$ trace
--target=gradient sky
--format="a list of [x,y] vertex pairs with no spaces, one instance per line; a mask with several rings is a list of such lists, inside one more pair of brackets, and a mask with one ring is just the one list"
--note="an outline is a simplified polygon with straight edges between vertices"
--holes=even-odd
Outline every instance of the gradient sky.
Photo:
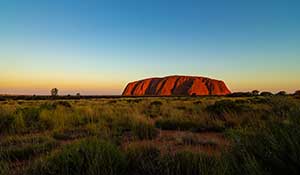
[[300,1],[293,0],[180,0],[54,0],[1,0],[0,5],[0,94],[49,94],[51,88],[56,87],[60,90],[61,94],[73,94],[77,92],[84,94],[120,94],[127,82],[148,77],[156,77],[170,75],[199,75],[224,80],[232,91],[249,91],[255,89],[275,92],[281,90],[292,92],[300,88]]

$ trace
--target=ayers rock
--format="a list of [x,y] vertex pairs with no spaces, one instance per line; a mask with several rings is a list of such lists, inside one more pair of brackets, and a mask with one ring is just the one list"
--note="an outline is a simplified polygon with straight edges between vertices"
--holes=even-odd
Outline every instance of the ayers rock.
[[175,76],[170,76],[159,78],[150,78],[132,82],[128,84],[122,94],[124,96],[180,96],[201,95],[225,95],[231,93],[223,81],[217,80],[212,79],[204,77],[188,76],[183,76],[173,75]]

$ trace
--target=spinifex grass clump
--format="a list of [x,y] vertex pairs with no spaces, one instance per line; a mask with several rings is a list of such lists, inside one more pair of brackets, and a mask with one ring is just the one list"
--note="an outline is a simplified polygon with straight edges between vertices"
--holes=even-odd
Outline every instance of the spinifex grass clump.
[[29,159],[37,155],[51,150],[57,146],[57,144],[54,139],[52,139],[48,137],[40,136],[42,137],[29,136],[25,136],[23,137],[9,137],[4,139],[0,141],[0,156],[4,157],[8,160],[18,160]]
[[160,152],[158,148],[153,145],[130,145],[128,149],[126,151],[126,157],[128,162],[127,173],[133,175],[142,175],[140,174],[147,175],[152,175],[159,174],[160,168]]
[[186,118],[173,117],[169,117],[167,118],[161,118],[156,121],[156,127],[159,128],[166,130],[189,130],[193,128],[197,128],[198,126],[198,124],[194,121],[190,119]]
[[242,102],[242,103],[237,102],[239,101],[225,100],[219,100],[221,101],[216,101],[213,105],[207,106],[206,110],[216,117],[223,117],[224,114],[233,112],[238,113],[240,113],[248,111],[251,109],[248,105]]
[[167,154],[169,155],[164,155],[161,160],[161,175],[217,175],[226,174],[226,170],[227,166],[225,162],[223,162],[220,158],[213,156],[209,156],[205,154],[189,152],[185,151],[187,152],[180,152],[176,153],[173,155]]
[[289,97],[283,96],[275,96],[277,97],[269,98],[268,103],[271,107],[271,110],[272,114],[282,119],[289,117],[294,117],[300,114],[300,103],[296,101],[296,100]]
[[199,153],[187,152],[189,151],[175,153],[171,152],[161,153],[159,149],[154,145],[130,145],[126,152],[127,161],[128,161],[127,173],[131,175],[186,175],[214,175],[225,174],[226,168],[226,164],[224,164],[220,158]]
[[161,101],[152,101],[147,107],[144,111],[145,115],[150,116],[148,117],[155,118],[157,117],[162,114],[161,113],[160,109],[163,104]]
[[16,119],[16,108],[15,106],[7,105],[2,105],[1,103],[0,108],[0,134],[7,133],[15,133],[16,126],[15,128],[13,125],[17,126],[15,121],[19,119]]
[[[97,135],[97,128],[94,129],[94,128],[83,127],[81,128],[66,129],[54,131],[52,135],[54,139],[61,140],[73,140],[86,137],[95,136]],[[90,126],[89,124],[88,126]],[[96,125],[95,127],[97,127]],[[102,132],[104,132],[103,130]]]
[[133,122],[132,127],[132,131],[134,135],[135,136],[139,139],[143,140],[144,139],[154,139],[158,134],[158,132],[153,123],[152,123],[148,120],[145,118],[140,118]]
[[214,131],[219,132],[224,130],[224,122],[216,119],[208,118],[208,116],[203,113],[202,114],[204,115],[194,116],[185,116],[177,117],[179,116],[169,117],[163,117],[159,119],[155,122],[156,127],[165,130],[183,130],[181,131],[187,130],[196,132],[207,131]]
[[62,106],[67,108],[71,108],[73,106],[67,101],[55,101],[53,102],[46,102],[42,104],[41,103],[40,109],[43,110],[41,109],[53,110],[57,108],[58,106]]
[[[0,175],[7,175],[9,171],[9,161],[7,159],[6,155],[0,155]],[[0,150],[1,152],[1,147]]]
[[194,145],[216,147],[218,145],[215,140],[203,139],[196,138],[198,137],[192,133],[187,133],[185,134],[179,138],[179,143],[185,145]]
[[60,151],[52,154],[52,155],[44,159],[39,160],[31,166],[27,172],[28,175],[41,175],[39,174],[48,175],[111,175],[120,175],[124,173],[125,169],[126,163],[124,155],[120,152],[118,148],[110,143],[102,141],[95,139],[88,139],[67,146]]
[[231,161],[232,174],[300,174],[300,128],[298,124],[273,123],[267,128],[257,130],[249,134],[245,133],[235,135],[235,142],[234,146],[227,159]]
[[19,108],[17,109],[17,113],[21,113],[22,116],[25,122],[27,132],[28,131],[35,131],[39,130],[40,126],[39,119],[39,113],[40,111],[38,107],[27,107],[23,108]]

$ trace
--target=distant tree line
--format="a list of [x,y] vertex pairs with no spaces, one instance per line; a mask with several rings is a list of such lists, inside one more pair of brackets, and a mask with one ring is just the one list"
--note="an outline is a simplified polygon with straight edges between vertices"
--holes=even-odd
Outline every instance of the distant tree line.
[[260,92],[258,90],[254,90],[251,92],[236,92],[226,95],[229,97],[244,97],[261,96],[285,96],[287,95],[300,96],[300,90],[295,91],[293,94],[289,94],[285,91],[280,91],[274,94],[271,92],[266,91]]
[[[3,101],[11,99],[12,100],[40,100],[59,99],[83,99],[102,98],[122,98],[122,96],[120,95],[96,95],[82,96],[79,92],[74,95],[63,95],[59,96],[58,92],[60,91],[56,88],[52,88],[50,92],[50,96],[44,95],[0,95],[0,101]],[[300,90],[295,91],[293,94],[289,94],[285,91],[280,91],[274,94],[272,92],[264,91],[261,92],[257,90],[253,90],[252,92],[236,92],[226,95],[228,97],[244,97],[263,96],[281,96],[292,95],[298,97],[296,98],[300,98]],[[191,94],[192,97],[196,96],[195,94]]]
[[100,95],[90,95],[86,96],[80,95],[82,96],[70,95],[62,95],[54,97],[53,97],[49,95],[3,95],[1,96],[0,94],[0,101],[13,100],[53,100],[51,99],[60,100],[66,100],[70,99],[74,100],[85,99],[95,99],[112,98],[122,98],[122,96],[114,95],[104,95],[106,96]]

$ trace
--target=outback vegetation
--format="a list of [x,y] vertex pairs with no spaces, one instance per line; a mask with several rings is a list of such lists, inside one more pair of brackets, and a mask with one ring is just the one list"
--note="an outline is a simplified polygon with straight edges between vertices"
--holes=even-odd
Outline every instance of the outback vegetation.
[[300,174],[300,104],[299,93],[289,97],[282,92],[275,96],[270,93],[254,91],[250,97],[170,97],[121,98],[81,99],[21,100],[3,99],[0,103],[0,175],[14,174],[39,175],[77,175],[81,174],[92,175],[96,174],[107,175],[142,175],[184,175],[207,174]]

